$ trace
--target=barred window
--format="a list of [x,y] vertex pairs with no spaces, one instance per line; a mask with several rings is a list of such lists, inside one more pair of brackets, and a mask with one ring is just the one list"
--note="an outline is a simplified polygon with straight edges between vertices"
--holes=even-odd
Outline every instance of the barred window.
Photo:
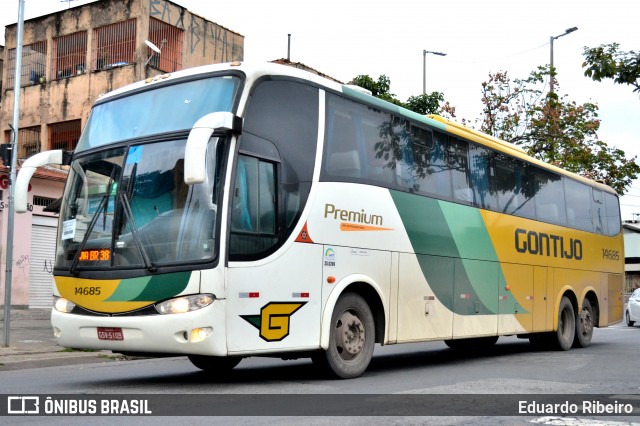
[[[41,143],[40,138],[40,126],[32,126],[34,127],[20,128],[18,131],[18,159],[25,159],[39,152],[40,152]],[[11,141],[11,131],[7,130],[5,133],[5,141],[10,144]]]
[[82,74],[86,71],[87,42],[87,31],[79,32],[59,37],[53,39],[52,54],[52,79],[60,79]]
[[46,207],[57,199],[53,198],[47,197],[37,195],[33,195],[33,202],[32,204],[36,206]]
[[81,131],[81,120],[74,120],[72,121],[62,122],[48,125],[49,133],[50,149],[55,150],[55,149],[74,150],[80,137]]
[[[21,87],[35,84],[43,82],[46,77],[46,66],[47,44],[46,40],[23,46],[22,53],[21,80],[20,81]],[[13,88],[15,81],[16,53],[18,49],[14,48],[8,50],[6,71],[7,75],[6,82],[8,88]]]
[[92,60],[92,70],[110,69],[116,67],[132,63],[134,62],[136,31],[136,18],[94,29],[93,39]]
[[156,69],[167,72],[177,71],[182,69],[182,47],[184,30],[178,28],[154,18],[150,18],[149,31],[148,39],[160,49],[160,53],[154,52],[151,48],[147,48],[149,61],[148,65]]

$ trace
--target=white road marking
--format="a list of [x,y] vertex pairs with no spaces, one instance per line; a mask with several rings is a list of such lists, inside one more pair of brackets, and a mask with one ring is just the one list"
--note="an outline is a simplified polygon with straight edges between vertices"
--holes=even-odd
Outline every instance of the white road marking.
[[585,419],[568,417],[560,417],[548,416],[546,417],[541,417],[530,421],[530,423],[557,426],[598,426],[602,425],[611,426],[640,426],[640,423],[612,421],[609,420],[605,421],[589,419]]

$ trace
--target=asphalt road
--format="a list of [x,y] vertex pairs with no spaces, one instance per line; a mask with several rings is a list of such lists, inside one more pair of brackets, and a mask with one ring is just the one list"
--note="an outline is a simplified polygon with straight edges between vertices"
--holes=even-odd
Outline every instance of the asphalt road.
[[[619,425],[640,424],[640,413],[618,417],[583,416],[575,421],[569,416],[559,420],[547,415],[513,416],[510,410],[505,416],[485,415],[474,404],[487,404],[487,398],[512,405],[510,398],[525,399],[549,397],[560,403],[564,394],[588,400],[593,395],[609,395],[623,403],[640,405],[640,369],[637,361],[640,350],[640,327],[630,328],[620,324],[604,329],[596,329],[590,348],[559,352],[534,350],[527,341],[513,337],[501,338],[496,346],[487,352],[458,353],[437,342],[377,347],[370,367],[362,377],[352,380],[326,380],[307,359],[291,361],[265,358],[246,358],[227,376],[206,374],[193,367],[186,358],[149,359],[118,361],[107,359],[89,364],[24,369],[0,372],[0,394],[77,395],[151,396],[156,412],[180,415],[189,413],[210,415],[215,407],[229,416],[215,418],[215,424],[271,424],[276,418],[263,416],[297,416],[277,418],[278,424],[528,424],[596,424]],[[419,402],[429,406],[456,407],[456,411],[446,416],[424,416]],[[173,417],[126,417],[125,424],[153,424],[176,421]],[[189,424],[211,423],[211,417],[189,417]],[[113,424],[113,417],[93,417],[92,423]],[[52,417],[30,417],[27,423],[52,422]],[[79,417],[58,418],[62,424]],[[12,421],[27,421],[25,417],[12,417]]]

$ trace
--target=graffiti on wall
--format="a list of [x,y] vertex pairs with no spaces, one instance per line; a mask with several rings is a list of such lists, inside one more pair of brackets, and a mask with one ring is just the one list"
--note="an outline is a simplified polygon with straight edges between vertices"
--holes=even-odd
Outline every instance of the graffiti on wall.
[[22,273],[22,277],[26,279],[27,275],[25,269],[29,268],[30,264],[30,257],[28,254],[24,254],[15,260],[15,263],[16,267],[20,269]]
[[209,55],[213,54],[214,62],[226,62],[239,60],[243,60],[243,50],[242,37],[212,22],[191,14],[185,24],[185,15],[186,9],[178,6],[166,0],[149,0],[149,6],[150,16],[161,20],[184,30],[187,35],[187,41],[191,54],[201,50],[202,56],[207,57],[207,49],[209,49]]
[[48,273],[51,274],[53,273],[53,261],[46,259],[45,258],[44,263],[43,271]]

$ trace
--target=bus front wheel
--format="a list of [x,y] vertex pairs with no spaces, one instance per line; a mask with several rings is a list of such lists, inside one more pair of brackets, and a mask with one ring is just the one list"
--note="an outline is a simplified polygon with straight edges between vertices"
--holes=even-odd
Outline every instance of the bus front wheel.
[[240,357],[221,357],[215,356],[193,355],[189,355],[188,357],[191,363],[196,367],[207,372],[214,372],[223,373],[231,370],[241,362],[242,358]]
[[346,293],[338,299],[332,315],[329,345],[327,351],[320,351],[312,357],[313,362],[336,377],[348,379],[360,376],[367,368],[371,360],[374,348],[375,338],[375,326],[371,310],[367,303],[360,295],[353,293]]
[[594,319],[593,310],[590,301],[585,298],[582,305],[582,309],[576,317],[576,334],[573,346],[583,348],[587,347],[590,345],[593,333],[593,326]]

